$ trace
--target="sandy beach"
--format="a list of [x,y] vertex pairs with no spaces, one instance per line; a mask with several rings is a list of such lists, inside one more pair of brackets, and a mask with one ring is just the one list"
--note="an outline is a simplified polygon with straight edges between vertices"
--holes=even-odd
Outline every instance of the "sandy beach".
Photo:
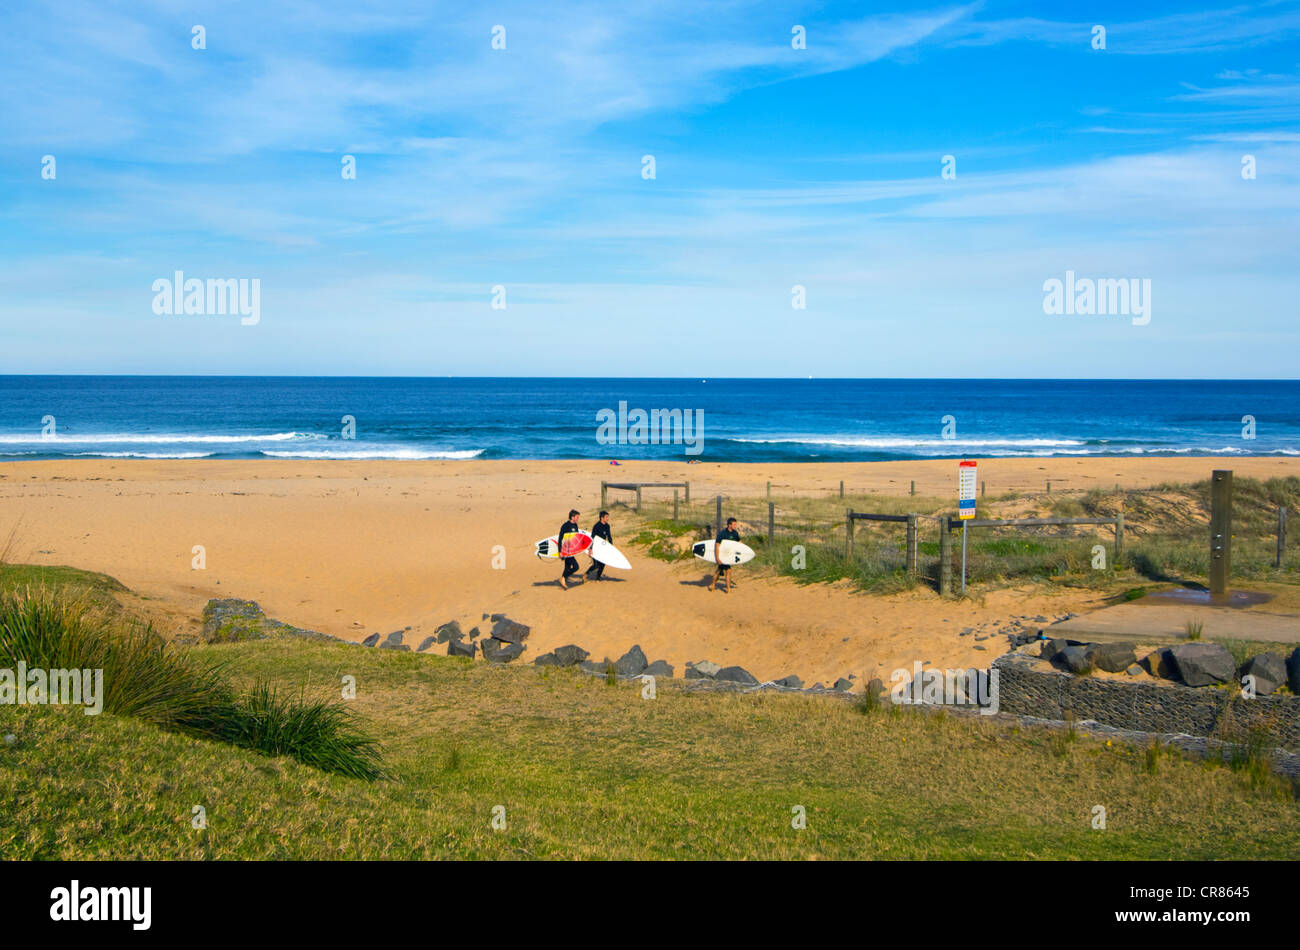
[[[7,462],[0,471],[0,529],[15,531],[10,560],[72,566],[111,574],[144,598],[164,634],[192,630],[209,598],[236,597],[256,600],[276,619],[354,640],[410,627],[405,641],[413,645],[453,618],[467,629],[496,611],[533,627],[524,661],[565,643],[579,643],[598,659],[640,644],[650,659],[667,659],[681,675],[688,660],[742,665],[764,680],[794,673],[810,684],[853,674],[862,679],[925,659],[937,666],[986,666],[992,656],[956,634],[962,627],[1018,615],[1059,615],[1097,605],[1097,595],[1084,591],[994,591],[978,602],[944,602],[928,589],[877,597],[838,586],[800,586],[782,577],[745,577],[736,592],[710,594],[701,584],[709,571],[699,562],[671,564],[649,558],[629,543],[615,510],[615,539],[634,563],[630,572],[606,571],[614,580],[563,591],[556,584],[560,566],[534,557],[531,542],[554,532],[571,506],[579,509],[584,529],[596,518],[601,480],[692,481],[692,495],[762,496],[769,480],[780,494],[830,493],[844,480],[850,491],[903,495],[915,479],[918,494],[954,495],[956,463],[948,461],[815,464],[628,463],[615,469],[601,461],[83,461]],[[1300,474],[1300,461],[1274,458],[1019,458],[980,461],[989,492],[1041,490],[1049,477],[1055,490],[1198,481],[1218,467],[1259,479]],[[206,548],[207,570],[190,568],[196,544]],[[506,549],[505,569],[491,566],[496,545]]]

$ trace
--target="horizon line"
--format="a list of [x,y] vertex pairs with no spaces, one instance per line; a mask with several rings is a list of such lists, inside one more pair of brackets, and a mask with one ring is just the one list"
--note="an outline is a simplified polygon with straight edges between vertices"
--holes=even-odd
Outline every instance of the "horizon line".
[[796,381],[931,382],[957,382],[978,381],[1001,382],[1300,382],[1300,377],[1134,377],[1110,376],[1088,377],[1062,377],[936,376],[883,376],[879,377],[795,376],[601,376],[584,375],[566,376],[506,375],[432,375],[426,376],[394,375],[300,374],[223,374],[113,373],[0,373],[0,379],[87,379],[110,378],[147,379],[341,379],[364,380],[569,380],[686,381],[692,380],[763,381],[792,382]]

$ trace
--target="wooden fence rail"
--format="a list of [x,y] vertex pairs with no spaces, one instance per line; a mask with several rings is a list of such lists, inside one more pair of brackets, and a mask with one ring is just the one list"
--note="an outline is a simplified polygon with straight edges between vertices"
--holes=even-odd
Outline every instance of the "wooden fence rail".
[[636,491],[636,502],[635,509],[638,513],[641,509],[642,497],[642,488],[663,488],[684,489],[685,495],[684,502],[689,505],[690,501],[690,482],[610,482],[601,480],[601,509],[607,508],[607,493],[609,489]]

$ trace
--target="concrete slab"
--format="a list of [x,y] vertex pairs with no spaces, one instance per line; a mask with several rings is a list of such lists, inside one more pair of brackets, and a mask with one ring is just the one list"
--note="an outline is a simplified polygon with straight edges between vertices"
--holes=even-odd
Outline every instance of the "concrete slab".
[[1134,641],[1151,644],[1185,642],[1187,623],[1200,623],[1202,627],[1201,639],[1212,642],[1224,638],[1300,644],[1300,615],[1260,609],[1187,603],[1176,604],[1150,596],[1137,601],[1115,605],[1043,628],[1043,635],[1049,638],[1058,637],[1091,642]]

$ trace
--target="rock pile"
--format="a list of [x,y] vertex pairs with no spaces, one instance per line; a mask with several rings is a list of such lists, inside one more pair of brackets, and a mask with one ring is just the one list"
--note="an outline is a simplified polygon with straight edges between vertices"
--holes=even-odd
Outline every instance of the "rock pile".
[[[485,637],[477,626],[466,634],[456,619],[440,625],[414,649],[405,640],[412,627],[382,635],[376,631],[360,641],[362,646],[392,651],[426,653],[437,645],[446,644],[448,656],[473,658],[480,656],[493,663],[509,663],[524,654],[531,627],[512,620],[502,613],[483,613],[483,620],[493,624]],[[203,642],[213,643],[291,636],[350,644],[354,641],[296,627],[268,618],[255,602],[235,599],[211,600],[204,610]],[[663,658],[650,662],[639,644],[633,646],[616,660],[591,661],[589,652],[574,643],[538,656],[534,661],[536,666],[578,667],[590,673],[605,676],[611,669],[619,679],[645,675],[673,678],[676,669]],[[701,680],[734,688],[769,687],[819,693],[852,691],[854,676],[842,677],[829,689],[820,683],[806,689],[800,677],[790,674],[767,684],[739,665],[725,667],[707,660],[688,663],[684,675],[687,680]],[[879,680],[873,680],[878,692],[884,691]],[[1276,674],[1275,666],[1267,668],[1271,676]]]
[[1204,642],[1187,642],[1157,649],[1147,654],[1139,661],[1134,643],[1087,643],[1059,638],[1043,642],[1039,656],[1057,668],[1080,676],[1099,670],[1115,673],[1126,672],[1135,676],[1144,672],[1155,678],[1193,687],[1215,686],[1225,684],[1240,685],[1244,676],[1254,677],[1254,690],[1257,695],[1269,695],[1285,685],[1300,696],[1300,648],[1295,649],[1286,660],[1278,653],[1265,652],[1250,658],[1239,666],[1232,653],[1220,644]]

